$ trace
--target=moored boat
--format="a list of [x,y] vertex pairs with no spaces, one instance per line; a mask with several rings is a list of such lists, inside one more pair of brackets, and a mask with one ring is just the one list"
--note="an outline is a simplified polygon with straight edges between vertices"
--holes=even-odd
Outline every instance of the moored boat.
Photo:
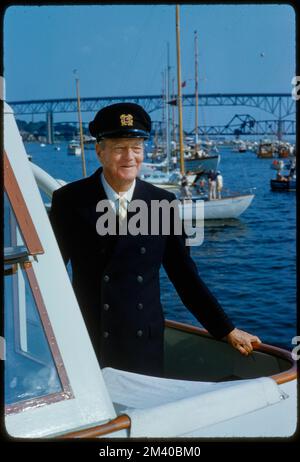
[[210,171],[210,170],[217,171],[220,160],[220,155],[208,155],[203,157],[187,159],[189,158],[184,158],[185,167],[186,171],[201,172],[206,173]]
[[[190,201],[185,201],[181,207],[181,215],[188,223],[195,219],[195,208],[197,201],[203,201],[204,211],[204,220],[229,219],[238,218],[251,204],[255,194],[237,194],[213,200],[208,200],[207,195],[193,197]],[[52,177],[46,172],[38,166],[31,162],[31,167],[36,181],[39,187],[48,197],[50,201],[51,199],[53,191],[57,189],[66,183]],[[177,197],[180,198],[180,182],[178,174],[174,173],[168,176],[160,172],[156,172],[157,177],[153,176],[149,176],[148,178],[157,180],[156,186],[173,191]],[[202,217],[199,224],[202,225]],[[47,204],[47,208],[49,208],[50,204]],[[193,178],[194,174],[190,177]]]
[[260,142],[259,147],[258,145],[257,156],[259,158],[272,158],[274,157],[275,149],[274,144],[271,142],[265,141],[267,142]]
[[290,179],[283,180],[271,179],[270,181],[270,185],[272,190],[275,191],[296,191],[296,178],[292,178]]
[[[181,216],[188,222],[192,222],[196,217],[195,213],[197,201],[203,201],[204,213],[204,220],[221,220],[238,218],[251,204],[254,198],[254,194],[241,194],[239,195],[224,197],[220,199],[210,200],[206,198],[202,199],[198,197],[190,201],[185,200],[183,207],[182,205]],[[200,227],[202,223],[202,218],[200,218]]]
[[77,141],[73,140],[68,144],[68,155],[72,155],[79,156],[81,155],[81,147],[79,143]]

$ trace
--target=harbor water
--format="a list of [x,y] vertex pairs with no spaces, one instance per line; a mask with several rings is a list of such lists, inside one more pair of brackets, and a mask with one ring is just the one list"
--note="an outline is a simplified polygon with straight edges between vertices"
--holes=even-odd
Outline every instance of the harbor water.
[[[219,167],[222,173],[224,182],[224,190],[228,189],[232,192],[248,192],[252,187],[255,197],[251,205],[237,220],[223,220],[209,221],[205,222],[204,241],[200,246],[191,247],[191,254],[198,267],[199,274],[237,327],[259,336],[263,342],[292,350],[292,339],[296,333],[296,192],[271,192],[270,187],[270,179],[274,177],[276,172],[270,168],[273,159],[257,159],[255,152],[238,153],[226,148],[220,147],[221,161]],[[27,154],[32,155],[32,161],[56,178],[71,182],[82,177],[81,158],[67,155],[67,143],[60,144],[61,148],[58,152],[50,145],[42,147],[37,143],[26,143]],[[162,268],[161,273],[161,286],[162,302],[166,318],[189,323],[199,327],[199,323],[184,306]],[[99,165],[94,149],[85,149],[87,174],[92,174]],[[201,299],[199,299],[199,311],[201,308]]]

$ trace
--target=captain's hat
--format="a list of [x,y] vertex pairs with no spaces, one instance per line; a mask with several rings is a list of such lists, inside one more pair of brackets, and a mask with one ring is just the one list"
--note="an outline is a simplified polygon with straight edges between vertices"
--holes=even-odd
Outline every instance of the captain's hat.
[[93,121],[89,122],[89,128],[91,135],[95,137],[99,141],[106,138],[149,138],[151,129],[151,119],[147,112],[138,104],[126,102],[128,103],[118,103],[104,107],[97,113]]

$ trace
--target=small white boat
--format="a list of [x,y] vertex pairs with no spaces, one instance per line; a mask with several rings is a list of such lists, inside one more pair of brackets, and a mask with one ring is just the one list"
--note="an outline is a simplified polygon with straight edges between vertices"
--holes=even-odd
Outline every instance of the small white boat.
[[[214,339],[199,328],[171,321],[166,321],[165,338],[165,378],[142,375],[111,368],[100,368],[47,214],[11,108],[5,104],[4,125],[5,221],[9,226],[4,249],[5,277],[5,337],[6,343],[5,378],[5,428],[10,436],[16,438],[123,438],[254,437],[288,437],[294,434],[297,424],[296,381],[296,364],[288,351],[262,344],[250,357],[244,357],[225,342]],[[38,181],[49,192],[62,186],[57,180],[46,177]],[[35,169],[39,175],[44,175],[39,169]]]
[[[199,201],[203,202],[204,210],[204,220],[229,219],[238,218],[251,204],[255,194],[237,194],[224,197],[220,199],[208,200],[207,194],[203,193],[202,195],[192,197],[190,201],[185,200],[183,208],[184,208],[184,220],[191,221],[195,219],[195,204]],[[181,196],[181,175],[179,171],[167,174],[160,172],[155,172],[149,175],[140,176],[142,180],[150,182],[156,186],[173,192],[179,199]],[[189,186],[192,186],[197,176],[196,174],[186,174]],[[202,218],[200,218],[200,227],[202,223]]]
[[79,143],[77,141],[73,140],[68,144],[68,154],[71,155],[80,156],[81,154],[81,147]]
[[47,145],[44,143],[40,143],[40,147],[45,147]]
[[[185,220],[190,221],[194,220],[196,218],[195,211],[195,206],[197,203],[197,201],[203,201],[204,213],[204,220],[215,220],[234,219],[239,217],[249,207],[253,200],[255,194],[242,194],[240,195],[225,197],[220,199],[208,200],[205,198],[204,200],[198,197],[193,198],[189,201],[185,200],[183,208],[181,215]],[[202,222],[202,218],[200,218],[200,226]]]

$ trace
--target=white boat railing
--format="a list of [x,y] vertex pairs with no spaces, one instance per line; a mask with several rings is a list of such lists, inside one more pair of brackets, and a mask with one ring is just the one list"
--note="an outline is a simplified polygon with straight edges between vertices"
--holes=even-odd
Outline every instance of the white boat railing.
[[50,198],[51,198],[54,191],[58,189],[66,183],[64,180],[61,180],[55,179],[49,174],[40,167],[32,162],[30,162],[30,165],[34,175],[34,177],[36,181],[39,188]]

